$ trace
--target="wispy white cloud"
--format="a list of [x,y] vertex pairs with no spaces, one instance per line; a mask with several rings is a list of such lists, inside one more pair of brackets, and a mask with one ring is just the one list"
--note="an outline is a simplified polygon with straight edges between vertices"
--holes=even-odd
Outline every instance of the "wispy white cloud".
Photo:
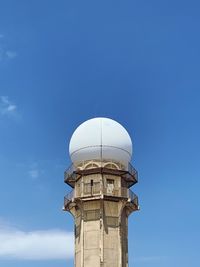
[[11,102],[7,96],[0,96],[0,114],[3,115],[11,115],[15,114],[16,110],[17,110],[17,106],[12,102]]
[[5,43],[5,39],[3,34],[0,34],[0,61],[6,60],[10,60],[15,58],[17,55],[16,51],[9,49],[7,45]]
[[4,52],[6,53],[5,54],[8,59],[12,59],[16,57],[17,55],[18,54],[14,51],[8,50]]
[[33,179],[33,180],[37,180],[35,179],[39,178],[40,175],[44,173],[44,170],[40,169],[39,164],[36,162],[35,162],[31,164],[29,169],[28,172],[29,177]]
[[32,169],[28,171],[29,176],[34,179],[37,179],[39,176],[39,170],[37,169]]
[[60,260],[74,257],[73,256],[74,242],[73,237],[73,233],[54,229],[50,230],[34,231],[24,231],[5,225],[0,225],[0,260],[13,260],[11,259],[20,260]]

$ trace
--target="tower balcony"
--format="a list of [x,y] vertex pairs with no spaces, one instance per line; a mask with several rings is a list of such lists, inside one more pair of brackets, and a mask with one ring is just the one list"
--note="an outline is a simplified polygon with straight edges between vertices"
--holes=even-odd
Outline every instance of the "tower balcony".
[[74,202],[74,192],[76,191],[73,190],[67,194],[64,198],[64,210],[67,210],[68,205],[73,202]]
[[130,189],[129,190],[129,196],[130,202],[136,206],[137,208],[138,210],[139,208],[138,196]]
[[123,187],[115,190],[114,189],[112,193],[107,190],[107,188],[103,188],[103,190],[101,190],[100,185],[96,185],[92,188],[88,187],[86,191],[82,194],[77,193],[77,191],[73,190],[67,194],[64,198],[64,210],[69,210],[70,206],[71,205],[77,203],[75,202],[81,200],[85,201],[95,199],[108,199],[116,201],[118,201],[121,199],[126,199],[130,205],[133,205],[135,211],[139,209],[138,196],[130,189]]
[[84,161],[75,166],[73,163],[65,172],[64,175],[64,182],[66,183],[73,188],[75,187],[75,184],[81,177],[94,174],[105,174],[114,175],[122,177],[127,184],[128,188],[129,188],[138,182],[138,173],[136,169],[129,162],[127,167],[125,168],[122,164],[112,161],[113,160],[107,161],[109,160],[98,162],[100,161],[93,160],[91,161]]

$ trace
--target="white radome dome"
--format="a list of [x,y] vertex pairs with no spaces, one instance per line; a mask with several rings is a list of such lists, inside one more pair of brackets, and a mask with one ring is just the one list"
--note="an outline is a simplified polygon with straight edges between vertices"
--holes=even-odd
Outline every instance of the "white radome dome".
[[72,162],[75,163],[88,160],[111,160],[122,163],[126,166],[130,162],[132,154],[132,142],[130,137],[128,133],[124,127],[120,124],[112,119],[106,118],[94,118],[84,122],[76,129],[71,138],[69,146],[69,151]]

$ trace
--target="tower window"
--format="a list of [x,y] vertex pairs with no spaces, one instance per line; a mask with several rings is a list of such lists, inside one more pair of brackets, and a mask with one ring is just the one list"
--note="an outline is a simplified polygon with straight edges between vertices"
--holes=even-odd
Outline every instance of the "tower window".
[[114,180],[112,179],[107,179],[107,185],[113,184],[114,186]]
[[108,194],[112,194],[114,189],[114,180],[112,179],[107,179],[107,192]]

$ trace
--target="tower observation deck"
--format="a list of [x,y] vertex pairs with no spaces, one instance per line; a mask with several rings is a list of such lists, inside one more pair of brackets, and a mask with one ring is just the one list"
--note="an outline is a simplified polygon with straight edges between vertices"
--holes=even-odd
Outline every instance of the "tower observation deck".
[[83,123],[77,128],[72,136],[69,147],[69,151],[72,161],[72,165],[65,171],[64,180],[73,190],[64,197],[64,210],[69,212],[73,215],[75,222],[75,267],[128,267],[128,216],[133,212],[139,210],[138,197],[129,189],[138,182],[138,175],[136,170],[130,163],[132,152],[132,142],[128,133],[125,128],[115,121],[107,118],[94,118]]

